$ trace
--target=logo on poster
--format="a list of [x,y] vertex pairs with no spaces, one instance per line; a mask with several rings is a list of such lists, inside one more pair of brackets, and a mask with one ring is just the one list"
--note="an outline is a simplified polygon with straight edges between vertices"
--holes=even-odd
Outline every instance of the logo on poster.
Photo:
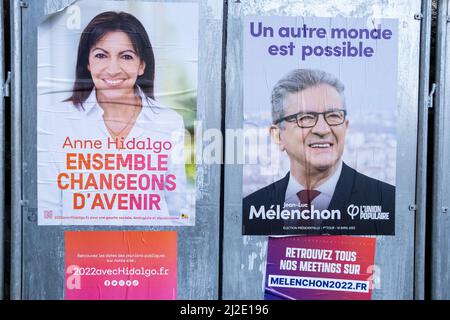
[[382,206],[380,205],[367,205],[357,206],[353,204],[352,204],[347,207],[347,212],[351,217],[353,221],[358,214],[361,221],[362,220],[389,220],[389,212],[383,212],[382,210]]
[[47,219],[52,219],[53,217],[53,210],[45,210],[44,213],[44,218]]
[[353,218],[359,214],[359,207],[352,204],[353,205],[348,206],[347,211],[347,212],[351,217],[353,221],[355,219]]

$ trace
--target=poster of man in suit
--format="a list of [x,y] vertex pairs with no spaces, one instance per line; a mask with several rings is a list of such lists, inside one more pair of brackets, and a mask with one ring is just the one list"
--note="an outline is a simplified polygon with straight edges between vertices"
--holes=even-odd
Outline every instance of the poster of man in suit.
[[[252,17],[244,18],[244,131],[266,131],[265,139],[259,139],[257,145],[247,143],[244,147],[247,154],[257,154],[256,161],[243,163],[243,189],[242,218],[244,235],[395,235],[395,203],[397,88],[397,19],[366,19],[279,17]],[[261,147],[266,142],[267,148]]]

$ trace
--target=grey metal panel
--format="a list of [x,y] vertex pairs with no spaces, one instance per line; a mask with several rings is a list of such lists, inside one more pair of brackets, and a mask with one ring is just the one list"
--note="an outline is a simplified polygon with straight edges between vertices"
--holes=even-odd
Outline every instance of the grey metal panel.
[[432,299],[450,299],[450,213],[447,209],[450,208],[450,187],[449,183],[450,179],[450,129],[449,125],[450,119],[450,93],[446,85],[450,78],[450,69],[448,66],[450,62],[450,56],[448,53],[447,46],[450,40],[448,29],[448,0],[438,1],[438,14],[436,79],[437,84],[435,110],[434,133],[434,154],[435,160],[433,166],[432,223],[432,232],[431,283],[431,295]]
[[[4,199],[4,174],[5,170],[4,163],[4,151],[5,139],[4,135],[5,129],[4,122],[5,124],[5,107],[3,95],[0,98],[0,167],[1,170],[0,175],[0,190],[2,190],[0,193],[0,239],[2,240],[2,244],[0,246],[0,300],[4,299],[4,257],[5,249],[4,247],[5,243],[3,240],[5,236],[5,220]],[[2,13],[0,16],[0,24],[1,28],[0,33],[0,81],[5,81],[4,58],[5,60],[4,49],[4,40],[3,1],[0,5],[0,12]],[[3,84],[1,87],[3,92],[4,89]]]
[[12,179],[11,192],[11,289],[11,299],[21,299],[22,289],[22,222],[21,189],[22,180],[21,177],[21,170],[22,166],[21,159],[21,65],[21,9],[18,0],[11,0],[11,17],[12,63],[12,82],[11,103],[12,107],[11,116],[11,174]]
[[425,299],[425,257],[426,213],[427,171],[428,129],[428,104],[432,102],[428,100],[429,90],[430,55],[431,21],[431,1],[423,1],[422,6],[423,17],[421,31],[420,62],[419,104],[418,135],[417,150],[418,148],[417,167],[417,189],[416,193],[417,205],[415,225],[415,242],[414,297],[417,301]]
[[[398,125],[396,187],[396,233],[394,237],[378,236],[375,262],[380,272],[374,276],[378,278],[379,288],[373,291],[373,299],[413,299],[414,267],[414,214],[409,211],[409,205],[415,203],[418,106],[420,21],[413,18],[421,9],[421,1],[395,0],[378,0],[366,1],[362,0],[340,1],[333,0],[323,1],[306,0],[300,1],[288,1],[253,0],[249,1],[230,2],[228,10],[227,59],[226,78],[227,82],[226,99],[226,118],[227,128],[242,128],[242,114],[243,92],[242,69],[243,19],[244,15],[284,15],[332,17],[336,16],[365,18],[374,15],[380,18],[399,18],[398,97]],[[223,294],[223,299],[263,299],[263,285],[267,247],[267,237],[241,235],[242,165],[226,165],[225,170],[225,180]]]
[[[15,157],[23,156],[23,167],[20,173],[20,158],[17,158],[15,177],[23,176],[23,197],[26,201],[27,207],[23,215],[23,224],[20,220],[20,208],[17,204],[14,208],[16,228],[23,228],[23,242],[21,246],[19,230],[16,230],[16,240],[14,246],[16,261],[14,265],[15,279],[17,286],[15,297],[26,299],[63,299],[65,285],[64,247],[64,230],[177,230],[178,236],[178,299],[218,299],[219,221],[220,169],[219,165],[197,165],[197,183],[196,224],[192,227],[132,227],[38,226],[36,219],[37,197],[36,102],[37,60],[37,26],[44,16],[60,10],[74,1],[40,0],[29,1],[28,8],[22,10],[22,76],[27,80],[22,82],[22,87],[17,86],[15,110],[22,104],[22,123],[17,119],[15,129],[19,133],[22,129],[23,143],[16,142]],[[222,13],[222,3],[218,0],[208,1],[172,1],[176,2],[198,2],[200,10],[199,35],[199,70],[197,118],[205,123],[203,127],[220,128],[221,119],[220,104],[221,83]],[[20,190],[17,185],[14,194],[16,199],[20,199]],[[20,268],[20,259],[24,260]],[[19,255],[22,247],[23,255]]]

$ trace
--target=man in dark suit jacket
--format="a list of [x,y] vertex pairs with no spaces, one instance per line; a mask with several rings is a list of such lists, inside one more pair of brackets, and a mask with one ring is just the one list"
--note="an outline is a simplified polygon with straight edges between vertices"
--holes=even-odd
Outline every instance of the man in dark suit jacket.
[[[307,229],[300,232],[303,234],[328,234],[387,235],[394,235],[395,231],[394,224],[394,215],[392,215],[390,220],[359,220],[357,216],[352,219],[347,212],[347,208],[352,205],[359,207],[362,206],[376,206],[381,205],[382,209],[381,212],[385,212],[394,213],[395,207],[395,189],[393,186],[359,173],[343,163],[342,172],[340,176],[334,193],[328,208],[340,210],[342,219],[338,221],[329,221],[322,223],[322,228],[319,233],[314,229]],[[243,216],[244,234],[259,235],[294,234],[299,234],[299,231],[294,229],[282,230],[285,225],[284,220],[264,220],[260,219],[250,220],[249,216],[251,205],[258,209],[263,205],[266,209],[279,204],[282,208],[285,201],[285,196],[286,190],[289,180],[289,172],[285,177],[255,192],[244,198],[243,205],[244,216]],[[355,229],[341,228],[345,226],[355,226]]]
[[290,172],[283,178],[243,198],[243,234],[252,235],[318,234],[387,235],[395,235],[395,187],[359,173],[342,162],[346,133],[349,123],[346,117],[344,86],[335,76],[320,70],[295,69],[278,81],[272,92],[272,113],[273,123],[270,129],[271,137],[281,150],[286,152],[290,161]]

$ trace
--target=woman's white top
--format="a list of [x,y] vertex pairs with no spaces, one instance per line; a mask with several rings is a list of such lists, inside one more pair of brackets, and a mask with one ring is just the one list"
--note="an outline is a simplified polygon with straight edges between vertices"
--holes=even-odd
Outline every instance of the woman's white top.
[[81,107],[76,107],[70,102],[64,102],[56,106],[40,106],[38,114],[38,224],[43,225],[192,225],[194,217],[195,186],[188,187],[186,180],[184,150],[184,126],[182,117],[175,111],[145,96],[140,88],[137,89],[142,100],[142,109],[125,141],[126,149],[116,149],[116,138],[110,135],[103,119],[103,110],[97,102],[95,88]]

